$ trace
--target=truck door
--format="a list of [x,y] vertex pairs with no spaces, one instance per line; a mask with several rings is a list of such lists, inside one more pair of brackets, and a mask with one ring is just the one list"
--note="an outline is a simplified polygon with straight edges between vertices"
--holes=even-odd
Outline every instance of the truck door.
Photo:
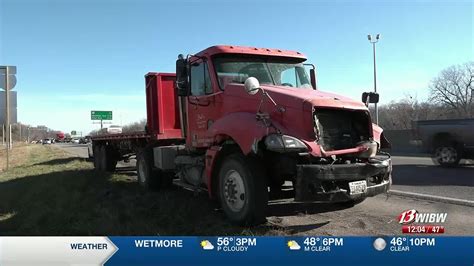
[[187,121],[189,130],[186,139],[186,144],[195,147],[208,147],[213,141],[213,137],[208,135],[208,129],[215,120],[219,112],[216,102],[216,96],[214,92],[210,76],[208,61],[197,60],[191,63],[190,72],[190,80],[191,94],[188,98],[187,105],[187,111],[188,117]]

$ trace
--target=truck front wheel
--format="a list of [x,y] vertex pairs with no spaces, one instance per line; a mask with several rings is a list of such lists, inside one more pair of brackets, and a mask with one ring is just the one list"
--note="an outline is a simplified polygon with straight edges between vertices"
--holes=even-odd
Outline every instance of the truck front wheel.
[[266,213],[266,208],[268,201],[268,189],[266,184],[265,173],[263,167],[257,163],[256,158],[249,158],[245,157],[241,154],[233,154],[225,158],[219,171],[219,199],[223,210],[229,219],[234,223],[245,225],[253,225],[265,222]]

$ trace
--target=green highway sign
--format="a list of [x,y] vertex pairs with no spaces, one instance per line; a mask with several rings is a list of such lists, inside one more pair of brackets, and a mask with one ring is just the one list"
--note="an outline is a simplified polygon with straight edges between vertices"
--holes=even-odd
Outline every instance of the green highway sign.
[[91,111],[91,120],[112,120],[112,111]]

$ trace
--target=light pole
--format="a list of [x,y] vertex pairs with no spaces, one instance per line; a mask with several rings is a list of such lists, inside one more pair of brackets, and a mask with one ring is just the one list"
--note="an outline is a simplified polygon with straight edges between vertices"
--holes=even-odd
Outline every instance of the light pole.
[[[374,77],[374,92],[377,92],[376,73],[376,44],[380,38],[380,34],[376,34],[375,39],[374,41],[371,34],[370,36],[370,34],[367,36],[370,43],[372,43],[373,49],[373,59]],[[377,103],[375,103],[375,117],[376,123],[378,126],[378,112]]]

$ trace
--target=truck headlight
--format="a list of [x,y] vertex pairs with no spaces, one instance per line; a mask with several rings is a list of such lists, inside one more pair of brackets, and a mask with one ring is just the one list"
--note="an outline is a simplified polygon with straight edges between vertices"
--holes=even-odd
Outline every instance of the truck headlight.
[[300,140],[296,138],[290,136],[277,134],[271,134],[266,137],[265,142],[267,149],[272,151],[279,152],[304,152],[308,150],[306,145]]

